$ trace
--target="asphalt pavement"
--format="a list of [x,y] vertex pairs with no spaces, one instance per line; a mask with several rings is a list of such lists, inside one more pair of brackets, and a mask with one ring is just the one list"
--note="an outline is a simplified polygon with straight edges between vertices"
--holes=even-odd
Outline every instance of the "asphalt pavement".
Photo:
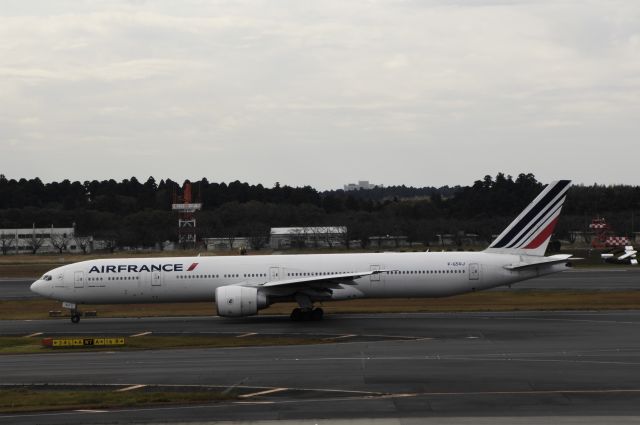
[[262,316],[241,320],[229,320],[212,317],[186,318],[93,319],[74,325],[65,320],[19,321],[0,321],[0,335],[43,333],[36,338],[51,333],[92,335],[111,334],[133,335],[140,332],[199,334],[222,333],[238,336],[250,334],[300,334],[327,337],[326,344],[245,348],[54,353],[0,356],[0,373],[3,385],[30,384],[91,384],[130,386],[172,385],[242,387],[251,396],[235,401],[199,405],[0,415],[0,423],[23,424],[130,423],[177,423],[242,420],[312,420],[316,423],[369,418],[416,423],[471,418],[497,418],[502,423],[516,417],[540,422],[567,423],[589,416],[603,423],[629,423],[640,416],[640,311],[601,312],[420,313],[412,314],[331,315],[323,322],[290,322],[286,316]]
[[[328,315],[323,322],[292,322],[285,316],[260,316],[238,319],[210,317],[138,318],[92,318],[75,325],[65,319],[0,321],[0,335],[40,338],[50,335],[88,336],[179,335],[223,335],[244,338],[286,335],[324,339],[324,345],[252,347],[248,348],[51,353],[0,356],[0,387],[43,384],[63,388],[98,385],[108,390],[132,386],[233,389],[248,396],[234,401],[197,405],[0,415],[0,423],[20,424],[149,423],[211,423],[215,421],[288,421],[292,423],[341,423],[345,421],[412,424],[423,423],[633,423],[640,420],[640,311],[613,311],[609,312],[549,312],[443,313]],[[640,268],[608,268],[604,269],[579,269],[514,284],[511,290],[636,290],[640,285]],[[0,300],[17,300],[38,297],[27,290],[33,279],[0,279]]]

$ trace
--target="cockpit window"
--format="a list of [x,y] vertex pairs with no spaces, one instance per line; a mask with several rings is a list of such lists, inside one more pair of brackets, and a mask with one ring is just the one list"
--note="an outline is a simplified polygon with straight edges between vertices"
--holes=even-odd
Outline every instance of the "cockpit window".
[[44,275],[41,280],[46,281],[50,281],[52,280],[52,276],[50,275]]

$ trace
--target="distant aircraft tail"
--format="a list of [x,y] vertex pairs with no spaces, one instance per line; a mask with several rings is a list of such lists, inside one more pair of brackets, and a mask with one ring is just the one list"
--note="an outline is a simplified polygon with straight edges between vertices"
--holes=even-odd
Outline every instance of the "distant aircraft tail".
[[555,227],[571,181],[567,180],[560,180],[550,183],[493,242],[484,252],[522,255],[543,256]]

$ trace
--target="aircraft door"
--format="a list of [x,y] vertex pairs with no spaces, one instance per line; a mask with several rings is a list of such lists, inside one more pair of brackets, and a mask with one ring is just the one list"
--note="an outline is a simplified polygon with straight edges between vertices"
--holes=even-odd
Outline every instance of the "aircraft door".
[[83,288],[84,286],[84,275],[83,271],[76,271],[74,274],[74,288]]
[[[137,294],[143,299],[148,300],[152,295],[151,287],[152,273],[150,272],[140,272],[140,279],[138,285],[138,290]],[[154,289],[159,289],[162,287],[155,286]]]
[[[384,277],[382,273],[378,273],[374,274],[370,274],[370,288],[375,291],[378,290],[382,290],[384,287],[385,282],[384,281]],[[379,265],[370,265],[370,270],[372,271],[376,271],[381,270],[381,266]]]
[[[378,273],[369,275],[370,281],[370,285],[371,293],[374,294],[378,291],[382,291],[384,287],[384,277],[382,273]],[[381,265],[370,265],[370,271],[376,271],[381,270]]]
[[281,272],[280,267],[270,267],[269,270],[269,281],[274,281],[281,280]]
[[159,301],[164,295],[167,288],[164,281],[163,283],[164,276],[163,271],[150,271],[151,279],[151,284],[149,294],[144,298],[149,299],[149,298],[153,301]]
[[158,287],[162,285],[162,272],[158,271],[154,271],[152,272],[151,273],[152,277],[151,282],[152,287]]
[[[372,283],[381,281],[381,274],[377,273],[379,274],[374,274],[370,275],[370,280]],[[370,268],[371,271],[376,271],[380,270],[380,266],[378,265],[371,265]]]
[[480,269],[479,264],[475,263],[470,263],[469,266],[469,280],[479,280],[480,278]]

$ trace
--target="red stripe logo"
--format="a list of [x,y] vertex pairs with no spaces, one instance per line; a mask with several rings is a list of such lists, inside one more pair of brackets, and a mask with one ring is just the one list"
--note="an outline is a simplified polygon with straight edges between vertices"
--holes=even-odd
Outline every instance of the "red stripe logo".
[[526,246],[525,245],[524,249],[535,249],[539,247],[543,243],[552,235],[553,231],[558,220],[557,216],[553,221]]
[[192,271],[196,268],[199,263],[192,263],[187,270],[188,271]]

